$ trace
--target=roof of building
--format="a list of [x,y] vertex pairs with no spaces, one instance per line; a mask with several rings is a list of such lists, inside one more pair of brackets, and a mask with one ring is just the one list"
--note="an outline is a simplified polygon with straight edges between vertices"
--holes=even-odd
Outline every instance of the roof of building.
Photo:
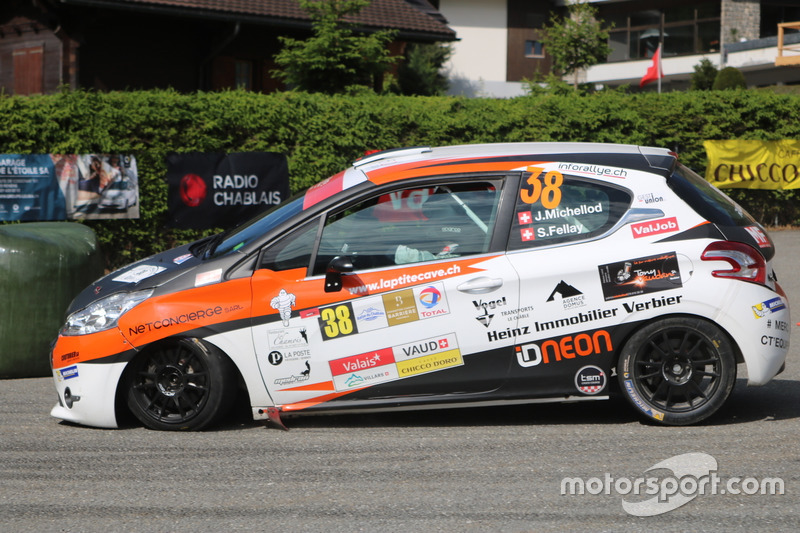
[[[307,12],[302,10],[297,0],[61,0],[62,4],[85,5],[99,8],[128,9],[189,15],[232,20],[243,19],[253,23],[259,23],[287,26],[308,27],[311,20]],[[448,27],[444,18],[427,0],[372,0],[362,11],[344,20],[366,28],[383,29],[397,29],[401,34],[421,34],[430,37],[440,36],[443,41],[455,40],[455,31]]]

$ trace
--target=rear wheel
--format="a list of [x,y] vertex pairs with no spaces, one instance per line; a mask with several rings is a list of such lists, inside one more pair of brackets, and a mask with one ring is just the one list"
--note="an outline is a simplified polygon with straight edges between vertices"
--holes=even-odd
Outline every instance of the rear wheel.
[[636,332],[624,346],[618,365],[618,376],[622,390],[630,403],[649,418],[668,425],[684,425],[698,422],[714,414],[724,403],[732,391],[736,377],[736,365],[733,346],[728,336],[712,323],[704,320],[681,317],[674,317],[661,320],[648,325]]
[[149,428],[161,430],[199,430],[215,423],[229,411],[236,396],[236,383],[234,365],[221,351],[197,339],[181,339],[160,345],[139,355],[131,364],[126,382],[127,404],[134,416]]

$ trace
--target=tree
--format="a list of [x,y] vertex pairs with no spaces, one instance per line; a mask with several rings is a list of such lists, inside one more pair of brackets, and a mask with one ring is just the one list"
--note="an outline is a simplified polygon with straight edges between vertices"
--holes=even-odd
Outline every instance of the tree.
[[407,48],[404,61],[398,66],[398,84],[402,94],[432,96],[445,94],[449,86],[449,80],[441,71],[444,64],[452,54],[452,49],[450,45],[410,43]]
[[597,19],[597,10],[588,3],[574,3],[568,7],[567,16],[560,18],[556,15],[551,15],[551,24],[543,27],[543,43],[545,51],[552,58],[553,66],[557,71],[566,75],[575,74],[574,86],[577,90],[578,83],[578,71],[602,62],[612,51],[608,44],[609,28],[604,28],[601,20]]
[[694,73],[691,78],[690,90],[711,90],[718,70],[709,59],[703,58],[698,64],[694,66]]
[[308,13],[312,21],[312,36],[302,41],[284,36],[278,37],[284,48],[274,57],[278,69],[273,71],[273,75],[282,80],[290,87],[309,92],[342,93],[352,86],[380,87],[383,73],[396,61],[387,47],[397,32],[390,30],[383,30],[368,34],[357,34],[352,25],[344,22],[344,17],[357,13],[368,4],[369,0],[299,0],[301,8]]
[[747,86],[745,78],[742,72],[738,69],[734,67],[726,67],[719,71],[716,76],[712,88],[714,90],[745,89],[748,87]]

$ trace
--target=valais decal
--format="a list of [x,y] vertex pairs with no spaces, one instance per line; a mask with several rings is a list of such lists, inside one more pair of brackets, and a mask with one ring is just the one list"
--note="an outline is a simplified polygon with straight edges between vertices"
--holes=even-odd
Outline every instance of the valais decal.
[[346,391],[457,366],[464,365],[454,332],[389,348],[384,348],[330,361],[329,364],[336,391]]
[[639,238],[659,234],[675,232],[679,230],[678,223],[676,217],[672,217],[668,218],[655,220],[630,225],[633,234],[633,238]]

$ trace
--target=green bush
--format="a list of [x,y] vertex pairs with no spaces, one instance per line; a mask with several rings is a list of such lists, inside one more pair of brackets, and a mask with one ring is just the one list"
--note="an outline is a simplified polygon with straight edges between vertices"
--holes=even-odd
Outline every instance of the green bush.
[[[781,95],[760,91],[707,91],[625,94],[616,90],[589,95],[544,93],[509,99],[478,99],[365,94],[332,96],[291,92],[265,95],[240,91],[186,94],[169,91],[95,93],[84,91],[67,91],[52,95],[0,98],[0,144],[3,153],[71,153],[114,152],[136,155],[140,182],[140,219],[87,221],[97,234],[110,269],[201,236],[197,231],[166,229],[167,195],[165,155],[169,152],[212,152],[273,151],[287,155],[292,192],[297,192],[349,166],[367,150],[419,145],[447,145],[469,143],[536,141],[581,141],[626,143],[667,147],[678,152],[682,161],[703,175],[707,161],[702,141],[717,139],[751,139],[772,140],[800,138],[800,122],[785,118],[800,115],[800,95]],[[800,224],[796,191],[726,190],[765,224]]]
[[747,88],[746,82],[744,76],[741,71],[734,67],[725,67],[716,74],[712,88],[714,90],[743,89]]
[[703,58],[698,64],[694,66],[694,72],[691,77],[690,90],[712,90],[714,82],[719,71],[709,59]]

